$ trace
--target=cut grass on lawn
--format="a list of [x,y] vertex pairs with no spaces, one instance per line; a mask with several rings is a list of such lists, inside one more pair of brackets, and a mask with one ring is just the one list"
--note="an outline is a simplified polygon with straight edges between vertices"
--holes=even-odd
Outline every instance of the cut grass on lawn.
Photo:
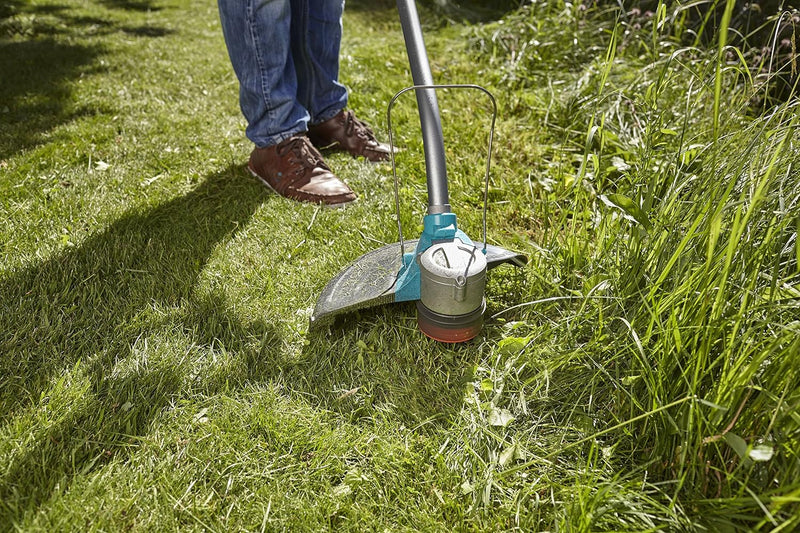
[[[557,530],[790,531],[800,528],[800,244],[800,163],[796,98],[756,115],[750,103],[769,87],[721,37],[715,50],[682,46],[680,11],[635,17],[560,1],[534,2],[503,12],[421,6],[434,76],[440,83],[479,83],[493,90],[501,105],[490,191],[489,242],[526,253],[531,263],[519,272],[504,266],[489,276],[487,322],[477,340],[457,346],[434,343],[417,331],[413,304],[364,311],[319,334],[306,331],[315,299],[329,278],[360,254],[397,239],[390,168],[332,154],[327,161],[359,194],[359,202],[338,211],[284,201],[258,184],[244,169],[249,151],[214,1],[12,1],[0,6],[0,322],[0,530]],[[411,83],[393,2],[347,2],[341,70],[356,112],[386,138],[385,108],[393,94]],[[448,91],[441,94],[452,204],[468,234],[479,237],[488,106],[472,94]],[[408,95],[394,112],[405,236],[416,237],[425,207],[424,161],[413,98]]]

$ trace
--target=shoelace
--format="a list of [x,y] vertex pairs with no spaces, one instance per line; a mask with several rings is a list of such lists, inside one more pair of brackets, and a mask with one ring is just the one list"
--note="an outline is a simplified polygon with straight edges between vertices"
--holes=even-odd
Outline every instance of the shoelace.
[[355,132],[357,136],[364,138],[369,141],[377,142],[374,132],[363,122],[357,118],[352,110],[347,110],[344,115],[345,123],[345,131],[346,135],[351,136]]
[[[310,142],[307,138],[298,136],[292,138],[287,142],[283,143],[277,147],[277,153],[281,158],[290,151],[294,154],[296,161],[300,163],[307,168],[313,168],[317,166],[326,166],[323,160],[315,152],[311,147]],[[304,168],[299,168],[294,172],[299,175],[305,172]]]

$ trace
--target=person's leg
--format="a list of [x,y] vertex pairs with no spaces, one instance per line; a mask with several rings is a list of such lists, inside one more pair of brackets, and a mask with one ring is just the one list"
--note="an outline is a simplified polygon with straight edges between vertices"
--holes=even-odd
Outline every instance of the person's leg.
[[338,81],[340,44],[342,36],[342,15],[344,7],[344,0],[291,0],[292,8],[292,52],[297,78],[297,98],[310,114],[310,124],[319,124],[333,117],[346,107],[348,95],[345,86]]
[[315,146],[337,150],[344,150],[355,156],[362,156],[372,161],[386,161],[389,157],[389,146],[378,142],[369,126],[356,118],[352,111],[344,111],[348,101],[347,89],[338,81],[339,69],[339,57],[342,29],[343,0],[292,0],[292,50],[298,81],[298,99],[309,111],[309,137]]
[[297,100],[297,77],[290,42],[292,11],[290,4],[293,0],[218,0],[218,4],[224,37],[232,65],[240,83],[240,107],[248,123],[246,135],[258,147],[273,146],[298,133],[306,131],[310,113]]
[[309,113],[297,98],[297,78],[291,48],[292,0],[218,0],[221,21],[230,59],[240,83],[240,107],[248,123],[246,135],[257,147],[251,152],[247,167],[250,172],[280,195],[294,200],[332,205],[342,205],[353,201],[356,197],[352,190],[332,173],[320,154],[305,135],[308,127]]

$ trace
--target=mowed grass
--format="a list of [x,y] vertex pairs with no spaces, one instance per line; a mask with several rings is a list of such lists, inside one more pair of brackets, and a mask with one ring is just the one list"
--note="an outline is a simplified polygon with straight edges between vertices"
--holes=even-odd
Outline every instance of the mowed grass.
[[[250,178],[244,167],[249,152],[214,2],[128,1],[6,2],[0,12],[0,356],[0,530],[576,530],[795,530],[800,498],[800,277],[797,100],[757,113],[750,102],[765,90],[729,48],[702,50],[682,46],[680,16],[632,18],[558,2],[536,3],[505,12],[421,9],[436,81],[486,84],[501,102],[490,197],[489,241],[530,255],[530,264],[519,272],[505,266],[489,276],[487,323],[479,338],[458,347],[430,342],[416,328],[413,304],[352,314],[329,330],[308,333],[308,317],[326,281],[358,255],[397,239],[390,168],[332,154],[327,160],[361,197],[355,205],[337,211],[283,201]],[[386,139],[385,107],[394,93],[411,83],[394,4],[353,1],[346,8],[341,78],[351,89],[351,106]],[[441,96],[454,209],[470,235],[479,239],[488,104],[473,94],[450,91]],[[408,94],[394,114],[406,238],[416,236],[425,207],[424,168],[413,98]]]

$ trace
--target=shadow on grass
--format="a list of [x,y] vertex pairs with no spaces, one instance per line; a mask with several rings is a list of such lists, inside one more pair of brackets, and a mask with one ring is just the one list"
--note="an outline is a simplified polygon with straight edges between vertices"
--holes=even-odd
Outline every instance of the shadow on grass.
[[[0,279],[0,431],[7,436],[1,451],[9,461],[0,467],[0,523],[20,525],[33,516],[39,506],[113,460],[125,462],[137,451],[142,437],[152,433],[154,420],[173,405],[230,391],[254,383],[281,382],[286,390],[350,422],[369,426],[390,418],[393,425],[446,427],[462,406],[465,382],[472,380],[471,370],[482,350],[475,342],[453,347],[428,340],[415,327],[413,305],[393,306],[350,317],[343,326],[310,335],[301,354],[285,353],[283,339],[268,317],[244,321],[221,289],[198,289],[197,281],[214,250],[248,224],[253,212],[270,196],[239,167],[233,167],[209,177],[189,193],[154,208],[127,213],[101,233],[46,260]],[[24,435],[25,443],[9,442],[8,435]]]
[[72,103],[70,82],[78,78],[94,61],[100,53],[99,47],[60,43],[54,40],[35,40],[19,42],[0,42],[0,70],[3,74],[3,81],[0,85],[0,110],[3,126],[0,132],[0,160],[18,151],[39,143],[45,133],[91,111]]
[[104,231],[76,247],[0,281],[0,380],[0,405],[7,414],[14,404],[35,402],[51,380],[78,361],[97,354],[113,355],[126,353],[138,333],[125,331],[144,307],[155,306],[182,306],[193,301],[193,290],[197,277],[219,241],[229,238],[248,221],[257,207],[267,195],[238,168],[230,169],[209,177],[191,192],[146,212],[126,214]]
[[480,358],[479,341],[457,344],[444,344],[426,338],[416,326],[416,309],[413,304],[405,303],[346,314],[329,327],[309,333],[302,360],[297,362],[291,383],[302,384],[303,392],[314,396],[324,408],[340,414],[352,422],[374,422],[376,416],[390,417],[394,423],[412,427],[430,424],[436,427],[447,426],[463,404],[465,384],[471,380],[473,366]]
[[[113,460],[125,462],[137,451],[141,438],[151,433],[154,420],[173,405],[226,392],[253,383],[279,381],[295,394],[354,423],[374,424],[383,417],[392,417],[392,424],[445,426],[462,405],[465,375],[480,351],[474,344],[454,347],[427,340],[413,326],[413,306],[395,306],[352,318],[344,327],[311,337],[300,356],[282,353],[283,339],[268,318],[244,321],[220,290],[197,290],[197,280],[218,244],[233,237],[269,195],[238,166],[210,176],[189,193],[154,208],[127,213],[101,233],[40,263],[0,279],[0,428],[4,434],[23,434],[27,443],[2,442],[7,463],[0,467],[0,523],[20,525],[33,516],[39,506]],[[222,365],[208,361],[216,358],[228,361]]]
[[[0,420],[6,428],[19,424],[28,425],[35,438],[15,452],[0,469],[0,523],[14,524],[58,490],[65,490],[75,476],[95,469],[133,445],[149,428],[154,417],[175,399],[199,387],[206,393],[228,385],[225,368],[216,376],[202,375],[203,361],[192,360],[224,345],[226,351],[269,354],[280,341],[272,327],[262,320],[241,324],[220,293],[198,294],[195,287],[199,276],[215,248],[245,226],[266,195],[238,166],[210,176],[188,194],[146,211],[128,213],[98,235],[35,266],[26,268],[0,281]],[[250,374],[245,362],[237,371],[243,376]],[[147,343],[164,342],[164,346],[148,347]]]
[[104,111],[75,102],[72,86],[82,76],[94,73],[98,60],[105,52],[100,37],[120,32],[138,38],[155,38],[169,35],[173,31],[158,26],[121,24],[111,19],[75,14],[73,9],[65,5],[31,5],[25,2],[11,1],[0,5],[0,106],[0,161],[19,151],[38,145],[52,129],[82,117]]
[[101,4],[109,8],[120,9],[131,11],[147,12],[150,11],[158,11],[163,8],[150,0],[101,0]]

